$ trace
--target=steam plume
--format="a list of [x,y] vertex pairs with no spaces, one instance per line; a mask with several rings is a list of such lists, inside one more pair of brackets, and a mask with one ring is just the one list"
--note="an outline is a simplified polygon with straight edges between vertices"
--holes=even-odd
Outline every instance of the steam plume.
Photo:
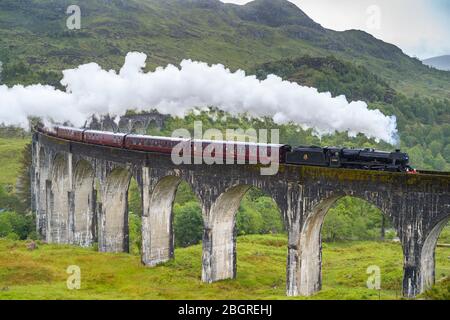
[[172,65],[147,73],[143,72],[147,57],[144,53],[131,52],[126,56],[125,63],[119,72],[103,70],[96,62],[82,65],[75,69],[63,71],[62,84],[66,87],[66,91],[60,91],[51,86],[38,85],[9,87],[0,85],[0,124],[27,126],[29,116],[36,116],[60,122],[69,121],[78,126],[83,125],[88,117],[94,114],[105,114],[122,115],[129,109],[147,110],[153,108],[162,113],[183,117],[192,107],[202,107],[215,106],[234,115],[245,113],[255,116],[271,116],[276,123],[282,124],[292,121],[305,128],[313,128],[317,134],[322,134],[347,131],[351,137],[361,132],[368,137],[395,144],[396,128],[396,118],[386,116],[378,110],[369,110],[365,101],[350,102],[343,96],[333,98],[330,93],[320,93],[314,88],[304,87],[292,82],[284,81],[279,76],[271,75],[261,82],[254,76],[248,76],[242,71],[231,72],[222,65],[208,65],[204,63],[185,60],[181,62],[180,68]]

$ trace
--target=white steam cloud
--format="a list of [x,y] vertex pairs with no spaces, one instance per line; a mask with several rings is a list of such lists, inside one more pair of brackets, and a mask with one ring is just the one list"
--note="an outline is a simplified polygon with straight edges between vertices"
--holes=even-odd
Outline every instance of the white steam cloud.
[[387,117],[378,110],[369,110],[367,104],[361,101],[349,103],[344,96],[333,98],[330,93],[320,93],[314,88],[304,87],[292,82],[284,81],[279,76],[269,75],[266,80],[260,81],[254,76],[246,76],[243,71],[231,72],[222,65],[208,65],[204,63],[185,60],[181,62],[181,69],[172,65],[147,73],[143,72],[147,57],[144,53],[133,52],[128,54],[120,72],[106,71],[95,63],[82,65],[75,69],[62,71],[64,76],[61,83],[66,87],[66,91],[60,91],[51,86],[38,85],[9,87],[0,85],[0,124],[28,126],[28,116],[36,116],[60,122],[69,121],[75,125],[82,126],[88,117],[94,114],[100,115],[105,114],[122,115],[129,109],[147,110],[153,108],[160,112],[177,116],[183,116],[193,107],[203,107],[216,106],[234,115],[246,113],[256,117],[263,116],[271,116],[279,124],[293,122],[305,128],[313,128],[317,134],[322,134],[347,131],[351,137],[361,133],[371,138],[395,144],[395,137],[397,133],[395,117]]

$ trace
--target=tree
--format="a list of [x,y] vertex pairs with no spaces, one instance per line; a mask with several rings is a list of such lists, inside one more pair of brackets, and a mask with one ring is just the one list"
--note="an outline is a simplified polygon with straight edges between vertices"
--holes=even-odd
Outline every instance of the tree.
[[15,194],[13,190],[6,190],[9,189],[2,185],[0,185],[0,210],[15,211],[19,211],[23,209],[23,206],[21,201],[17,195]]
[[34,229],[35,226],[32,217],[28,216],[21,215],[14,212],[2,212],[0,215],[0,238],[4,237],[13,238],[17,235],[17,240],[23,240],[27,239]]
[[142,226],[142,222],[141,217],[136,214],[130,212],[129,217],[129,252],[132,254],[139,255],[141,250],[142,244],[142,231],[141,233]]
[[441,142],[437,141],[433,141],[429,146],[429,148],[434,156],[441,152],[443,146]]
[[193,202],[197,201],[196,195],[194,193],[187,182],[183,181],[184,182],[181,182],[179,186],[176,194],[175,203],[181,204],[185,204],[189,202]]
[[32,147],[31,143],[28,143],[22,152],[21,163],[21,167],[17,183],[16,192],[18,199],[20,199],[19,206],[15,208],[23,213],[31,211],[31,185],[30,172],[32,161]]
[[424,163],[424,156],[422,147],[418,145],[417,145],[412,148],[408,150],[409,155],[412,163],[416,166],[419,167],[423,167]]
[[446,145],[446,146],[443,151],[443,155],[442,153],[443,157],[447,160],[446,161],[450,163],[450,144]]
[[256,200],[255,204],[255,208],[260,214],[262,218],[263,224],[262,228],[261,233],[266,234],[271,234],[282,233],[284,230],[284,225],[282,220],[281,215],[276,204],[272,198],[266,197],[261,197]]
[[182,206],[177,203],[174,207],[174,224],[175,240],[176,246],[182,247],[186,247],[192,245],[198,244],[201,240],[203,235],[203,220],[202,213],[200,205],[196,202],[189,202]]
[[433,166],[436,170],[440,171],[444,171],[445,170],[447,165],[446,161],[440,153],[434,158],[434,161]]
[[238,236],[239,235],[257,234],[261,233],[262,228],[264,223],[260,213],[254,208],[253,200],[247,195],[242,202],[242,203],[237,214],[236,220]]
[[136,180],[132,179],[130,183],[130,185],[128,195],[128,206],[129,212],[130,212],[138,216],[142,216],[142,204],[140,190]]
[[345,197],[339,201],[330,211],[327,215],[322,230],[322,236],[325,241],[373,240],[378,240],[383,238],[383,228],[389,228],[390,224],[388,220],[383,219],[383,216],[380,210],[367,202],[357,198]]

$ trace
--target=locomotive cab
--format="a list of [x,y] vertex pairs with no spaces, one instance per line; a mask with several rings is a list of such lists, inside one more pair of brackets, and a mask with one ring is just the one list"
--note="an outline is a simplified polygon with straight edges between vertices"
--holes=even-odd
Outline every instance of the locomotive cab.
[[342,166],[341,161],[341,150],[338,148],[332,147],[334,148],[326,148],[327,157],[329,160],[329,166],[333,168],[339,168]]
[[307,147],[305,146],[300,146],[292,149],[292,151],[286,153],[286,163],[289,164],[302,165],[323,166],[327,166],[329,165],[324,149],[314,146]]

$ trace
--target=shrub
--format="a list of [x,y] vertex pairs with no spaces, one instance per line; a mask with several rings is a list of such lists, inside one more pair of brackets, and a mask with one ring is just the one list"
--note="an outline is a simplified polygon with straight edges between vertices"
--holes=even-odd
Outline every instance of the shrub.
[[138,215],[131,212],[130,211],[129,218],[129,250],[131,254],[139,255],[141,251],[142,243],[142,237],[141,228],[142,224],[141,217]]
[[35,240],[35,241],[40,239],[40,238],[37,232],[35,231],[33,231],[29,233],[27,239],[28,240]]
[[183,205],[176,204],[174,208],[174,224],[175,240],[176,246],[185,247],[197,244],[200,242],[203,236],[203,219],[201,210],[200,205],[196,202],[188,202]]
[[20,240],[19,234],[18,236],[16,233],[12,232],[10,233],[6,236],[6,239],[14,241]]
[[33,217],[29,216],[21,215],[14,212],[4,212],[0,214],[0,237],[8,237],[11,235],[13,238],[17,236],[19,240],[26,240],[28,236],[34,229],[34,224]]

